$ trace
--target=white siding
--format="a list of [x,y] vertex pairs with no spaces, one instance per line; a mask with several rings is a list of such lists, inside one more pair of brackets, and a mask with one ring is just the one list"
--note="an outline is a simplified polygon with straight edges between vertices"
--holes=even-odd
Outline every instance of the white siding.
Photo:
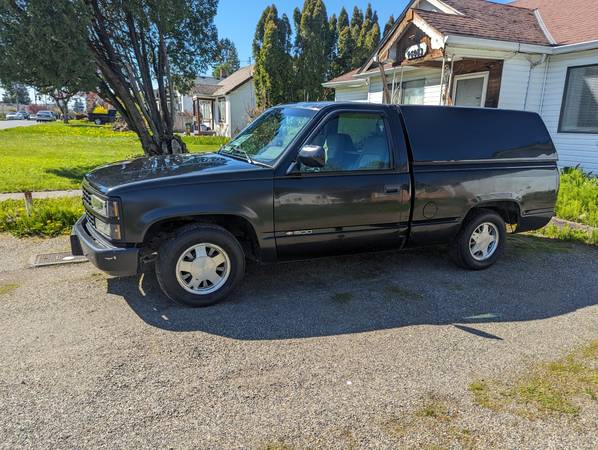
[[249,113],[254,110],[256,105],[254,83],[252,79],[231,92],[227,97],[227,129],[224,133],[228,136],[234,136],[240,132],[247,124],[250,120]]
[[[440,101],[440,70],[433,70],[425,69],[423,70],[410,71],[403,74],[402,81],[408,81],[425,78],[424,97],[424,105],[438,105]],[[370,78],[370,83],[368,97],[368,101],[372,103],[383,103],[383,87],[380,75]],[[401,78],[398,72],[394,78],[396,89],[398,89],[400,84]],[[393,81],[393,74],[387,74],[387,81],[390,85]]]
[[[568,67],[592,64],[598,64],[598,50],[552,56],[543,63],[540,55],[530,55],[518,53],[460,48],[447,48],[447,54],[470,58],[498,59],[503,60],[503,69],[498,107],[504,109],[526,110],[540,113],[550,133],[559,154],[559,163],[560,167],[580,165],[586,171],[598,173],[598,134],[558,133],[558,127],[566,74]],[[418,69],[404,73],[403,81],[414,80],[422,77],[426,79],[424,101],[425,105],[438,105],[440,98],[440,71],[431,69]],[[360,95],[367,95],[367,101],[381,104],[383,96],[381,79],[377,73],[370,78],[369,90],[363,87]],[[344,100],[345,92],[337,89],[337,100]],[[387,74],[388,82],[392,82],[392,74]],[[398,73],[395,79],[398,85],[400,77]]]
[[558,128],[566,75],[568,67],[593,64],[598,64],[598,50],[572,54],[552,56],[549,63],[547,74],[546,86],[541,114],[552,137],[558,152],[561,166],[572,166],[579,165],[585,170],[598,174],[598,134],[564,133],[559,133]]
[[335,101],[359,101],[363,102],[368,101],[368,86],[361,86],[359,87],[340,87],[335,89]]

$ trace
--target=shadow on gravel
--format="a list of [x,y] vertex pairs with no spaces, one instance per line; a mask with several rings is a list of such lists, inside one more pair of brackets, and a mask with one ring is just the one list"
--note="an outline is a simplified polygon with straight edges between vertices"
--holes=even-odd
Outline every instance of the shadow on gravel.
[[435,325],[453,324],[463,331],[481,338],[498,339],[502,337],[476,329],[474,324],[538,320],[564,314],[598,303],[598,251],[592,248],[559,243],[549,244],[543,239],[517,236],[511,239],[509,250],[496,265],[485,271],[465,271],[454,266],[441,249],[431,248],[401,252],[348,256],[264,266],[250,265],[244,281],[236,293],[225,302],[207,308],[193,309],[174,304],[161,294],[153,273],[147,273],[139,277],[107,280],[109,292],[123,297],[140,318],[150,325],[169,331],[202,331],[241,340],[304,338],[362,332],[424,324]]

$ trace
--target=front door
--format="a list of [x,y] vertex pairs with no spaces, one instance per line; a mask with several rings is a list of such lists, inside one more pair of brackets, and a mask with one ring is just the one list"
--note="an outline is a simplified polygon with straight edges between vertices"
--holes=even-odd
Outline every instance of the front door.
[[409,197],[403,189],[409,186],[409,173],[400,173],[395,169],[394,154],[388,131],[388,122],[383,112],[340,112],[326,118],[306,142],[311,145],[321,145],[326,153],[326,162],[323,168],[300,167],[290,174],[275,178],[274,195],[275,231],[278,257],[285,258],[396,248],[400,246],[406,230]]
[[488,72],[482,72],[473,74],[457,75],[454,77],[453,96],[455,106],[460,106],[481,107],[485,105],[488,79]]

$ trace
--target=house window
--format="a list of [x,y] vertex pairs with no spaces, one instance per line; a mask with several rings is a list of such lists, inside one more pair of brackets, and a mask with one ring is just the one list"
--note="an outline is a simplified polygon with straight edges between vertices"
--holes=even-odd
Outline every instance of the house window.
[[457,75],[454,76],[453,87],[453,104],[456,106],[479,107],[484,107],[486,100],[486,95],[489,75],[489,71],[469,74]]
[[559,127],[559,132],[580,133],[598,133],[598,65],[592,65],[590,66],[572,67],[568,68],[563,98]]
[[218,112],[219,122],[225,122],[226,120],[226,102],[224,97],[220,97],[222,98],[218,98]]
[[[424,105],[424,99],[425,79],[418,79],[416,80],[404,81],[401,86],[401,90],[398,94],[397,89],[395,86],[395,93],[393,101],[399,100],[398,103],[407,105],[411,104],[418,105]],[[392,93],[392,86],[389,86],[389,91],[390,89]]]

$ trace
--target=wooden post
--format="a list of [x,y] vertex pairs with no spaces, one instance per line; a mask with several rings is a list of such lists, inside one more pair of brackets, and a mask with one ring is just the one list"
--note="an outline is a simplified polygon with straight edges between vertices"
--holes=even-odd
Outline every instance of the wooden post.
[[388,90],[387,80],[386,76],[382,62],[378,62],[379,68],[381,75],[383,86],[383,103],[387,104],[391,104],[390,94]]
[[32,197],[32,193],[28,191],[24,192],[25,202],[25,207],[27,215],[30,216],[32,212],[33,208]]

